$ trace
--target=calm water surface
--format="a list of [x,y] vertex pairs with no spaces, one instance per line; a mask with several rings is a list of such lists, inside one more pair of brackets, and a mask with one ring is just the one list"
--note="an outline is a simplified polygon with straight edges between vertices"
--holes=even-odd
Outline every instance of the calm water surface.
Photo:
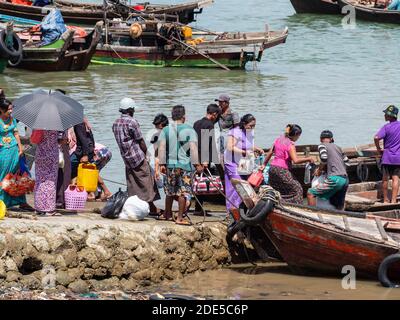
[[[299,143],[317,143],[319,131],[329,128],[335,132],[337,144],[349,146],[371,142],[373,135],[382,124],[382,110],[385,105],[400,102],[399,75],[400,27],[389,25],[358,22],[356,29],[346,30],[342,28],[340,16],[296,15],[288,0],[277,1],[271,0],[216,0],[215,5],[205,9],[195,25],[219,31],[261,31],[267,22],[272,30],[288,26],[290,33],[286,44],[266,51],[262,62],[256,65],[249,64],[247,70],[226,72],[219,70],[143,68],[100,66],[90,66],[86,72],[40,73],[7,69],[0,77],[0,86],[6,90],[7,95],[13,98],[29,92],[36,88],[62,88],[85,105],[87,115],[94,128],[96,140],[110,147],[115,157],[104,170],[104,176],[119,181],[124,181],[123,165],[110,128],[118,113],[119,100],[126,96],[134,97],[142,110],[137,115],[144,132],[150,130],[153,117],[160,111],[169,115],[171,106],[180,102],[188,108],[188,122],[192,123],[204,115],[206,106],[221,93],[229,93],[232,98],[232,106],[242,114],[252,111],[257,117],[256,142],[262,146],[269,146],[275,137],[280,134],[287,123],[299,123],[303,128],[304,133]],[[384,289],[376,282],[358,282],[358,290],[350,291],[341,289],[340,280],[293,276],[288,272],[268,267],[256,269],[235,269],[196,274],[176,283],[155,289],[223,298],[362,298],[373,299],[400,298],[400,291]]]

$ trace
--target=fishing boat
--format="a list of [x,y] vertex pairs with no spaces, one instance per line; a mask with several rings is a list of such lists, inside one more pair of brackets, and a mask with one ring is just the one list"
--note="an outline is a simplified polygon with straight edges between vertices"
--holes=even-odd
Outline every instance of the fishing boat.
[[41,41],[40,32],[33,33],[21,32],[17,33],[23,43],[23,53],[20,59],[13,59],[9,61],[9,66],[15,68],[44,72],[53,71],[81,71],[86,69],[90,63],[91,59],[95,52],[98,43],[101,37],[103,22],[99,21],[90,33],[82,37],[75,37],[75,29],[67,29],[58,40],[53,43],[39,47],[37,44]]
[[376,8],[376,0],[338,0],[339,6],[342,8],[346,6],[352,6],[355,11],[356,19],[364,20],[368,21],[384,23],[400,24],[400,11],[396,10],[387,10],[383,8]]
[[340,14],[340,8],[336,0],[290,0],[296,12],[300,14],[304,13],[327,14]]
[[[399,221],[375,216],[368,216],[364,213],[355,213],[321,209],[297,205],[284,205],[279,202],[279,197],[274,190],[267,191],[264,195],[256,194],[250,185],[245,181],[233,179],[233,184],[249,210],[247,213],[241,212],[241,218],[238,224],[258,226],[262,229],[284,260],[295,273],[308,273],[339,276],[343,277],[342,271],[344,266],[351,266],[355,268],[358,277],[377,278],[379,270],[379,278],[387,275],[382,273],[382,266],[387,267],[387,258],[398,253],[400,248]],[[400,263],[393,263],[389,271],[390,277],[400,278]]]
[[147,3],[130,7],[124,3],[119,1],[106,1],[107,7],[100,4],[75,2],[71,1],[56,0],[50,5],[44,7],[14,3],[4,0],[0,0],[0,14],[38,21],[41,21],[52,9],[56,8],[60,10],[64,18],[64,22],[85,25],[95,25],[97,21],[104,19],[106,10],[107,19],[120,18],[126,19],[132,13],[139,12],[154,15],[163,15],[168,19],[175,21],[179,21],[182,23],[189,23],[195,21],[195,16],[202,12],[203,8],[213,3],[213,0],[204,0],[173,5],[154,5]]
[[117,21],[112,21],[107,34],[98,46],[92,63],[103,64],[117,64],[135,66],[180,67],[195,67],[231,69],[244,69],[247,63],[260,61],[265,50],[286,42],[288,34],[288,28],[278,31],[252,32],[213,32],[205,31],[193,32],[191,27],[177,23],[160,22],[159,20],[144,20],[128,25],[121,24]]
[[[352,184],[349,187],[346,196],[346,210],[352,211],[363,212],[375,212],[380,211],[391,212],[395,215],[391,217],[397,217],[398,210],[400,209],[400,203],[383,203],[382,182],[378,181],[379,182],[368,182]],[[389,181],[389,195],[391,195],[391,181]],[[399,200],[399,197],[396,198]]]

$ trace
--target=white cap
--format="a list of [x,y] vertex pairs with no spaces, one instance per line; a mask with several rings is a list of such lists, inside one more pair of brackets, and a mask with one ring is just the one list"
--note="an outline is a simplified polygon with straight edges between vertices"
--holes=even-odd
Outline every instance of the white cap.
[[136,109],[137,107],[137,106],[134,100],[130,98],[126,97],[120,101],[120,108],[123,109],[127,109],[132,108]]

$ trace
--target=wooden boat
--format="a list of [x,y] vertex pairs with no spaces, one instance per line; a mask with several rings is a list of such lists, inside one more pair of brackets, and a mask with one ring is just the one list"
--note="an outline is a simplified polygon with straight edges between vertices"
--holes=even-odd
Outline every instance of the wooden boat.
[[[398,212],[394,211],[400,209],[400,203],[395,204],[387,203],[383,203],[382,186],[381,180],[378,182],[367,182],[354,184],[350,185],[346,197],[346,210],[352,211],[363,212],[369,212],[384,211],[393,212],[394,216],[392,217],[397,217],[397,213]],[[389,191],[391,188],[391,183],[389,183]]]
[[110,25],[108,39],[103,37],[103,42],[98,45],[97,50],[93,59],[93,63],[102,64],[116,64],[136,66],[181,67],[198,67],[232,69],[244,69],[247,63],[261,60],[264,50],[286,42],[288,32],[287,28],[281,31],[221,33],[207,32],[190,33],[189,37],[184,36],[182,32],[187,26],[171,23],[160,23],[156,20],[147,20],[138,27],[141,31],[139,36],[132,38],[131,31],[132,26]]
[[[357,277],[361,276],[371,278],[377,278],[379,266],[385,258],[398,252],[400,248],[400,235],[398,231],[399,223],[392,220],[373,216],[365,219],[365,214],[325,210],[303,206],[274,204],[259,223],[259,227],[263,230],[286,263],[290,266],[293,271],[300,273],[328,274],[343,277],[342,268],[349,265],[354,267],[357,273]],[[253,208],[259,199],[248,183],[241,180],[232,181],[248,208]],[[392,265],[391,271],[396,271],[395,277],[400,278],[400,262]],[[241,218],[242,223],[247,216],[242,213]]]
[[[24,42],[22,59],[16,62],[10,62],[10,66],[16,68],[45,72],[52,71],[78,71],[85,70],[88,66],[95,51],[98,43],[101,37],[103,22],[99,21],[91,32],[86,36],[82,38],[74,38],[74,29],[69,29],[63,34],[61,38],[54,43],[41,47],[37,47],[34,41],[31,45],[26,41],[32,35],[27,36],[23,33],[18,33]],[[36,35],[38,41],[40,41],[40,35]]]
[[[55,0],[53,6],[40,7],[17,4],[12,3],[4,0],[0,0],[0,14],[8,15],[21,18],[29,19],[37,21],[41,21],[43,17],[47,15],[52,8],[58,8],[61,12],[66,23],[86,25],[95,25],[97,21],[104,19],[104,9],[103,5],[88,3],[82,3],[70,1]],[[213,3],[213,0],[204,0],[174,5],[153,5],[146,3],[143,13],[152,14],[165,14],[174,21],[179,21],[182,23],[189,23],[193,21],[196,14],[201,13],[203,8]],[[126,19],[129,15],[135,11],[118,1],[108,1],[107,10],[107,19],[120,18]]]
[[375,0],[361,0],[363,1],[357,0],[338,0],[339,6],[342,8],[346,6],[351,6],[355,9],[356,19],[365,20],[375,22],[385,23],[400,24],[400,11],[396,10],[387,10],[375,7]]
[[327,14],[340,14],[340,8],[336,0],[290,0],[296,12],[300,14],[304,13]]

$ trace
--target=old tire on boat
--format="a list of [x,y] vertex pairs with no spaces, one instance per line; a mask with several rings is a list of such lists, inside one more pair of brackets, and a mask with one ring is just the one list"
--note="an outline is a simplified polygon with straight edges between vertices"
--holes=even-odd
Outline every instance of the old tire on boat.
[[243,221],[236,221],[234,222],[228,226],[227,231],[227,235],[231,238],[238,232],[242,230],[246,225]]
[[400,262],[400,255],[399,253],[397,254],[393,254],[385,258],[380,265],[378,272],[378,276],[379,280],[384,287],[393,288],[399,288],[400,284],[392,282],[388,277],[388,270],[389,266],[396,262]]
[[12,67],[16,67],[17,66],[22,62],[23,58],[23,54],[22,54],[18,57],[10,57],[8,61],[8,65]]
[[11,48],[7,47],[6,42],[6,33],[3,29],[0,33],[0,55],[5,58],[17,58],[21,56],[23,50],[22,43],[20,39],[17,34],[13,31],[12,34],[13,41],[13,45]]
[[266,200],[260,199],[254,208],[250,210],[248,214],[247,215],[243,212],[240,213],[241,219],[246,225],[255,226],[259,225],[263,223],[267,215],[273,210],[274,206],[274,202],[271,200]]

